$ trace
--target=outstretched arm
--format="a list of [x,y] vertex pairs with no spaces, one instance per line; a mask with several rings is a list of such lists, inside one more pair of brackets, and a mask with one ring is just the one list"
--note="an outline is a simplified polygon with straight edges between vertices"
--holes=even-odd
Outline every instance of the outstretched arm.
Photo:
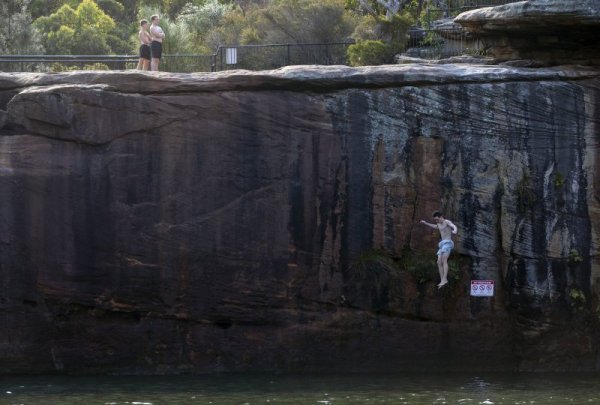
[[437,229],[437,225],[436,224],[432,224],[427,222],[423,220],[421,220],[420,223],[425,225],[434,229]]

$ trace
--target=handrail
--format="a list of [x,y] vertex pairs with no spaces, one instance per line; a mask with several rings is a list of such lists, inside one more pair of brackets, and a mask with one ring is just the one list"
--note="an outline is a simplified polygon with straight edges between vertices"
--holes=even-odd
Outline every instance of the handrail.
[[[356,43],[352,39],[351,41],[324,43],[304,43],[270,44],[228,45],[219,45],[213,54],[167,54],[163,53],[163,58],[167,64],[169,60],[176,61],[186,58],[194,58],[210,63],[209,70],[214,71],[224,66],[223,60],[228,49],[234,48],[241,52],[246,49],[250,52],[254,52],[260,49],[275,49],[279,50],[287,48],[287,63],[289,64],[291,55],[299,49],[303,52],[314,50],[320,52],[325,52],[325,55],[329,55],[330,48],[335,48],[341,46],[348,46]],[[44,55],[20,54],[18,55],[0,55],[0,63],[23,64],[30,63],[98,63],[114,64],[137,63],[139,57],[136,55]],[[326,62],[315,62],[320,63],[328,64]],[[301,59],[299,63],[304,63]],[[20,71],[24,71],[23,66]]]
[[340,45],[351,45],[356,43],[353,39],[346,41],[339,42],[317,43],[297,43],[275,44],[256,44],[234,45],[222,45],[218,46],[216,53],[213,55],[217,55],[221,49],[234,48],[244,48],[277,47],[300,46],[317,46]]
[[33,61],[107,61],[105,60],[114,61],[122,61],[137,60],[139,57],[135,55],[46,55],[24,54],[17,55],[0,55],[0,61],[4,62],[25,61],[30,59]]

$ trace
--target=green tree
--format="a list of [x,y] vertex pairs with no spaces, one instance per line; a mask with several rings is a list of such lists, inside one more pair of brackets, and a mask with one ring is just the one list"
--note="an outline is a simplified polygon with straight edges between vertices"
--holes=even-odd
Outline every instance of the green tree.
[[120,2],[116,0],[96,0],[99,7],[116,22],[125,22],[125,9],[124,5]]
[[360,41],[352,45],[348,49],[348,60],[351,66],[358,66],[379,65],[387,62],[393,55],[391,54],[390,47],[381,40],[366,40],[364,41]]
[[275,43],[319,43],[344,41],[349,38],[356,24],[356,20],[353,14],[346,11],[344,0],[274,0],[263,12],[262,26],[258,29],[263,31],[265,41]]
[[200,6],[190,3],[185,6],[181,11],[181,13],[177,19],[177,24],[182,26],[188,33],[189,39],[196,48],[205,49],[215,48],[222,44],[218,35],[216,39],[209,40],[211,33],[216,32],[221,25],[225,16],[232,11],[233,7],[229,4],[223,4],[217,0],[207,0],[204,4]]
[[47,16],[55,12],[62,6],[66,4],[75,9],[81,0],[32,0],[30,6],[32,18],[35,20],[36,19],[43,16]]
[[62,6],[54,13],[46,17],[39,17],[33,24],[42,32],[42,41],[48,54],[105,54],[114,52],[108,44],[108,39],[115,27],[115,23],[113,19],[101,10],[99,6],[92,0],[84,0],[74,9],[66,4]]
[[0,17],[4,23],[0,27],[0,52],[7,54],[37,54],[43,51],[40,40],[39,34],[35,28],[31,26],[32,19],[29,8],[30,4],[30,0],[4,0],[0,5]]
[[[346,8],[351,10],[358,11],[364,14],[370,14],[376,16],[385,15],[386,19],[391,20],[396,15],[407,8],[412,7],[416,7],[420,13],[426,0],[346,0],[345,3]],[[446,1],[444,0],[430,0],[433,1]]]
[[372,0],[346,0],[346,7],[361,13],[362,17],[352,35],[357,43],[348,49],[348,58],[351,64],[356,66],[363,65],[374,65],[388,63],[392,63],[394,55],[401,52],[405,49],[408,38],[408,30],[416,21],[420,12],[419,3],[423,0],[398,0],[394,1]]
[[207,42],[212,49],[216,49],[220,45],[234,45],[239,44],[243,45],[254,44],[262,44],[265,38],[265,32],[261,27],[262,9],[256,5],[248,5],[244,8],[236,7],[223,16],[221,23],[210,32],[207,37]]

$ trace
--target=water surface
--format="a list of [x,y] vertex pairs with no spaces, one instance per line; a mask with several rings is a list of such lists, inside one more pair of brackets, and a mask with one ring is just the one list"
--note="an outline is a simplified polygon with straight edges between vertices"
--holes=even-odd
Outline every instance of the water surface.
[[243,375],[146,377],[132,376],[106,377],[41,376],[29,377],[1,377],[0,382],[0,404],[48,405],[93,404],[117,405],[184,404],[311,404],[319,405],[338,404],[585,404],[600,403],[600,375],[596,374],[427,374],[389,375],[368,374],[348,375]]

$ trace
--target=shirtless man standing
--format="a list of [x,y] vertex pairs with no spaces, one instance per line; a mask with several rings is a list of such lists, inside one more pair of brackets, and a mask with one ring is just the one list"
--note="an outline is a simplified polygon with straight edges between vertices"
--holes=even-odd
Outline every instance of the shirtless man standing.
[[151,18],[151,22],[150,33],[152,38],[151,47],[152,54],[151,65],[151,71],[158,71],[160,60],[162,56],[162,43],[165,36],[164,32],[158,24],[159,20],[159,16],[154,14]]
[[434,224],[421,220],[420,223],[439,230],[441,236],[441,240],[438,245],[437,257],[438,255],[437,263],[441,281],[438,285],[439,289],[448,283],[447,277],[448,275],[448,258],[452,249],[455,245],[451,239],[451,234],[457,234],[457,228],[451,221],[444,218],[441,212],[435,211],[432,216],[435,222]]
[[147,20],[141,20],[140,25],[140,30],[138,36],[140,42],[139,55],[139,61],[137,67],[138,70],[149,70],[150,66],[151,54],[150,47],[151,37],[147,30],[148,23]]

